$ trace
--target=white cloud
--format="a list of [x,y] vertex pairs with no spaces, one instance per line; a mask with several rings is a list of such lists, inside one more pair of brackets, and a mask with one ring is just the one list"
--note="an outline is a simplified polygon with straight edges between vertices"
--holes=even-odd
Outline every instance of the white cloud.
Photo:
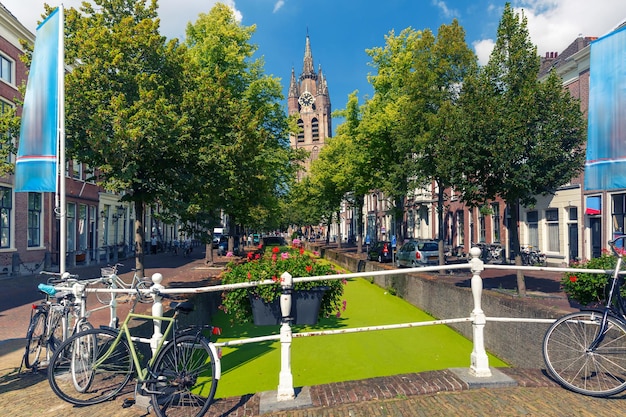
[[452,18],[457,16],[459,14],[454,10],[449,8],[445,1],[441,0],[432,0],[432,4],[440,9],[445,17],[448,18]]
[[[199,13],[208,13],[213,6],[219,1],[225,4],[233,9],[237,20],[242,21],[242,13],[236,8],[235,0],[178,0],[174,1],[170,0],[160,1],[158,10],[161,21],[161,32],[166,36],[171,38],[175,37],[182,38],[184,35],[187,23],[196,21]],[[39,0],[37,6],[33,5],[34,1],[30,0],[2,0],[2,4],[25,26],[35,33],[37,20],[41,20],[40,16],[44,10],[44,1],[52,6],[58,6],[63,4],[66,9],[73,7],[79,8],[83,0]]]
[[486,39],[478,41],[472,43],[480,65],[486,65],[488,61],[495,44],[495,41],[491,39]]
[[[600,37],[610,32],[620,23],[626,19],[626,2],[622,0],[596,0],[591,3],[587,0],[569,0],[565,1],[549,0],[517,0],[512,3],[516,13],[523,14],[527,19],[529,32],[531,40],[537,47],[538,54],[543,55],[547,52],[561,52],[580,36]],[[493,46],[493,40],[486,39],[474,42],[475,50],[482,64],[487,63],[482,59],[487,59]]]
[[275,13],[279,10],[284,6],[285,2],[284,0],[278,0],[275,4],[274,6],[273,13]]

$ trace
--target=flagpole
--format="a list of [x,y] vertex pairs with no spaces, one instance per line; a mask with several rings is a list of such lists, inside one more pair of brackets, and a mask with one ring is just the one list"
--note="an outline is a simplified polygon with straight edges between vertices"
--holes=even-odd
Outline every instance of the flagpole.
[[63,4],[59,8],[59,16],[60,22],[59,27],[58,74],[58,109],[59,115],[58,119],[59,151],[59,165],[57,174],[59,179],[60,207],[57,209],[60,217],[60,245],[59,249],[60,255],[59,261],[60,273],[66,272],[67,240],[66,184],[65,177],[66,156],[65,151],[65,115],[64,106],[65,102],[64,79],[65,74],[64,67],[64,13]]

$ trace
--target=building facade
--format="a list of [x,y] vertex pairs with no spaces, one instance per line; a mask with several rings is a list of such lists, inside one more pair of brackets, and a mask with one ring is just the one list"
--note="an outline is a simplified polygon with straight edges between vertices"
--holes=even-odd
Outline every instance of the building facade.
[[331,105],[327,82],[320,67],[315,71],[309,35],[306,38],[302,72],[297,78],[293,68],[292,68],[287,100],[288,116],[297,115],[298,119],[297,123],[300,129],[299,133],[290,136],[290,144],[292,148],[305,149],[309,155],[304,163],[303,171],[298,174],[300,180],[308,171],[312,161],[316,160],[326,140],[332,136]]

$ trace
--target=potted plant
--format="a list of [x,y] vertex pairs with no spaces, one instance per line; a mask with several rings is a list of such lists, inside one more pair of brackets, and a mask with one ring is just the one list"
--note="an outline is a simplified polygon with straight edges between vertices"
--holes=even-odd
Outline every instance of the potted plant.
[[[339,274],[333,265],[320,259],[316,255],[308,253],[302,248],[276,246],[262,253],[249,253],[244,261],[229,263],[221,275],[222,284],[229,284],[254,281],[273,280],[275,284],[225,291],[222,296],[222,304],[220,308],[232,317],[232,322],[245,323],[254,320],[257,325],[279,323],[281,315],[278,301],[282,292],[280,277],[284,272],[288,272],[295,278],[300,277]],[[318,316],[324,317],[337,316],[345,309],[345,303],[342,299],[344,280],[334,280],[294,283],[292,303],[292,314],[296,319],[295,324],[315,324],[306,318],[302,320],[302,310],[295,311],[298,306],[315,298],[320,300],[318,313],[314,317],[316,322]],[[253,306],[265,308],[266,321],[253,317]]]
[[[568,272],[563,275],[561,282],[562,287],[568,298],[583,306],[595,304],[603,302],[606,297],[606,291],[608,282],[608,278],[606,274],[590,273],[581,272],[577,273]],[[570,264],[570,268],[591,269],[599,269],[608,271],[615,268],[617,257],[604,249],[600,257],[578,262],[574,262]],[[621,288],[622,295],[626,297],[626,289]]]

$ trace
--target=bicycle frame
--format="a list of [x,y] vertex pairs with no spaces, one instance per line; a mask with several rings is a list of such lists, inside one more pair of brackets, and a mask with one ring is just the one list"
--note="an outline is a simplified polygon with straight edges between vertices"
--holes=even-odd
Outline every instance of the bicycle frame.
[[[172,317],[160,317],[130,312],[120,327],[119,331],[117,336],[109,348],[96,363],[92,367],[97,368],[108,359],[120,342],[122,337],[125,337],[128,342],[134,364],[137,371],[138,382],[146,382],[149,370],[154,363],[161,349],[175,325],[177,314]],[[145,320],[160,320],[168,323],[166,328],[153,353],[152,357],[147,363],[147,368],[142,368],[133,340],[137,340],[131,334],[128,324],[132,319]]]
[[586,350],[592,353],[602,342],[608,330],[608,322],[607,317],[611,315],[626,324],[626,311],[624,307],[624,301],[621,295],[620,288],[624,280],[620,276],[620,272],[623,260],[623,252],[616,249],[616,242],[620,239],[625,240],[626,236],[621,236],[609,242],[609,245],[618,258],[613,272],[610,279],[610,287],[606,302],[603,309],[595,310],[602,314],[601,326],[597,336]]

